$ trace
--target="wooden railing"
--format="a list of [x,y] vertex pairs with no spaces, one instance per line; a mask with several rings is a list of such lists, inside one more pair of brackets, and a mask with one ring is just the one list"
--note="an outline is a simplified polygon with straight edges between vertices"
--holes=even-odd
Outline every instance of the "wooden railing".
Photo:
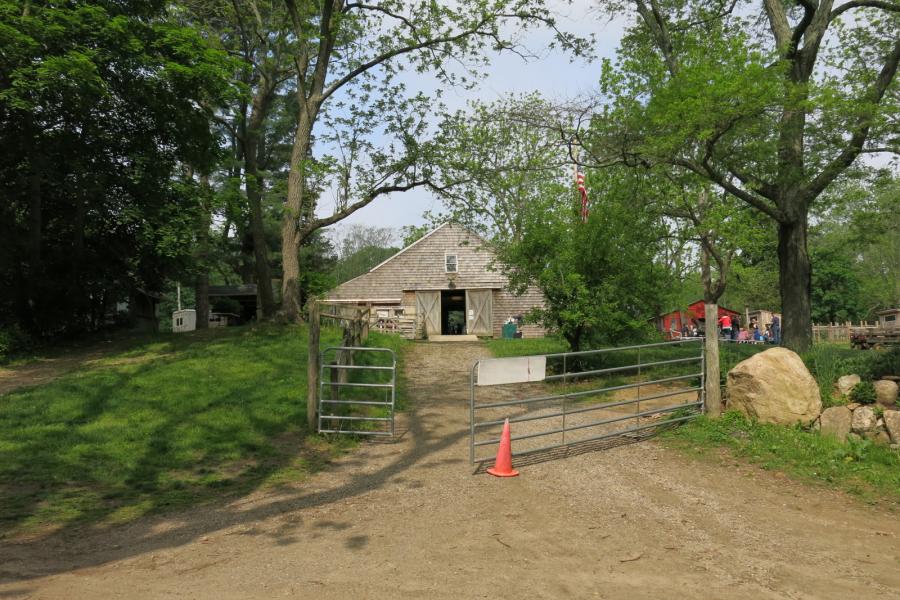
[[872,331],[878,328],[877,323],[871,323],[863,321],[856,324],[851,322],[841,323],[834,323],[825,325],[813,324],[813,338],[814,342],[840,342],[844,341],[849,342],[851,333],[855,331]]
[[319,321],[329,321],[343,328],[343,346],[362,346],[368,337],[370,326],[370,309],[366,307],[349,306],[344,304],[322,302],[318,302]]

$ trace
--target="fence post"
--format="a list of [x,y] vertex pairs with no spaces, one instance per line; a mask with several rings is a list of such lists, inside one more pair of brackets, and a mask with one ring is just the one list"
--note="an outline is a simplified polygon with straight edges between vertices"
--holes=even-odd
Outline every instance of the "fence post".
[[308,328],[308,381],[307,404],[307,425],[310,432],[317,432],[316,421],[319,380],[319,350],[320,328],[319,305],[317,299],[310,299]]
[[705,361],[704,365],[705,373],[705,408],[707,415],[713,418],[720,417],[722,409],[722,401],[720,383],[719,348],[717,327],[718,317],[718,304],[705,302],[705,336],[704,340],[705,350]]

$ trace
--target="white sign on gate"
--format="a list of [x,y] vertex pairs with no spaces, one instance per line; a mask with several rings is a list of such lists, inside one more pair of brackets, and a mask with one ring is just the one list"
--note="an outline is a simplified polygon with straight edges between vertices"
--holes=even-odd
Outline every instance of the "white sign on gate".
[[542,381],[546,375],[546,356],[527,356],[529,357],[506,358],[482,360],[478,363],[477,386],[485,386]]

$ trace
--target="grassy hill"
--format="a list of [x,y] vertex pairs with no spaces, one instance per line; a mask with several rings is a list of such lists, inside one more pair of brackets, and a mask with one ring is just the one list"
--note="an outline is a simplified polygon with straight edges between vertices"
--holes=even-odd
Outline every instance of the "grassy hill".
[[[306,328],[266,326],[234,328],[184,334],[162,334],[133,349],[112,354],[48,384],[0,396],[0,536],[18,532],[43,531],[86,522],[121,523],[155,511],[206,502],[226,494],[240,494],[260,486],[301,479],[353,444],[352,440],[311,437],[305,427],[307,353]],[[400,349],[402,339],[372,334],[369,344]],[[324,329],[322,347],[339,342],[339,331]]]

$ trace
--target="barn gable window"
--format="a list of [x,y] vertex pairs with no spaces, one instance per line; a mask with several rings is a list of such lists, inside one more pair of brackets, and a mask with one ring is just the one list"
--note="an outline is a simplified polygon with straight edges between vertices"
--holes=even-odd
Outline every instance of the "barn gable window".
[[456,254],[445,254],[445,271],[448,273],[458,273],[458,260]]

